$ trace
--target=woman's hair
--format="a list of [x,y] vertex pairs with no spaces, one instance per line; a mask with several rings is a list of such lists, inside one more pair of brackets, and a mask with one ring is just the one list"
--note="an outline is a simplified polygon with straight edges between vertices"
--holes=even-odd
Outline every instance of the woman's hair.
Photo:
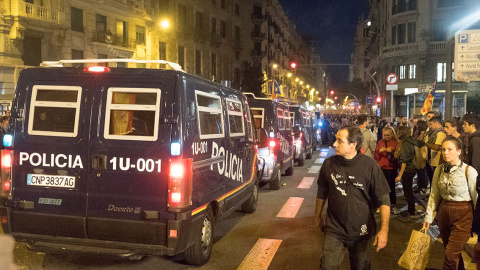
[[419,132],[426,131],[428,127],[428,125],[426,121],[424,120],[418,120],[417,124],[418,130]]
[[386,126],[382,129],[382,133],[384,133],[390,131],[392,135],[392,140],[398,140],[398,138],[397,138],[395,130],[391,127],[390,126]]
[[397,135],[399,142],[395,151],[394,156],[395,158],[399,158],[403,145],[403,141],[408,138],[411,137],[411,131],[410,127],[406,126],[399,126],[397,130]]
[[461,132],[461,123],[459,119],[455,117],[454,117],[450,119],[445,122],[445,124],[448,123],[450,123],[451,126],[456,128],[459,133]]
[[455,146],[457,150],[462,150],[462,143],[460,139],[454,137],[449,135],[449,136],[446,137],[442,143],[442,144],[448,141],[452,142]]

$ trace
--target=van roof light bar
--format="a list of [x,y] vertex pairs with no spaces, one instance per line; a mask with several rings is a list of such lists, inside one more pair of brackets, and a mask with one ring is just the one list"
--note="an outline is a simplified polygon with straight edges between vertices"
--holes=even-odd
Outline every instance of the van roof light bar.
[[76,59],[74,60],[69,60],[49,61],[45,61],[40,64],[40,66],[45,67],[62,67],[66,64],[87,63],[96,63],[94,64],[103,63],[116,63],[120,62],[129,63],[151,63],[166,64],[176,71],[185,72],[180,65],[176,63],[163,60],[147,60],[125,59]]

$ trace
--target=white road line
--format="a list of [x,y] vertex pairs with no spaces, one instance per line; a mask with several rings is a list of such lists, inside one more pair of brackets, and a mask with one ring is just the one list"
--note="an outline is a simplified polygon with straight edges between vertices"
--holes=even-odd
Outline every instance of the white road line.
[[237,269],[238,270],[267,270],[272,260],[282,241],[283,240],[272,239],[268,239],[260,238],[255,245],[248,254]]
[[325,159],[326,158],[321,158],[320,161],[320,163],[324,164],[323,163]]
[[315,179],[315,177],[304,177],[301,182],[297,188],[302,189],[309,189],[312,185]]
[[290,197],[286,203],[284,205],[276,217],[287,218],[294,218],[298,212],[301,205],[304,199],[305,198],[295,197]]
[[309,173],[313,173],[318,174],[321,168],[321,166],[312,166],[308,172]]
[[314,163],[319,163],[317,164],[323,163],[321,158],[317,158]]

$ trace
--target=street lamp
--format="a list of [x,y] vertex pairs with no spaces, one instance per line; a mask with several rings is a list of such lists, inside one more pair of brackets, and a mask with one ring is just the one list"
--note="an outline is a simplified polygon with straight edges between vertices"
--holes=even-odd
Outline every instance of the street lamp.
[[169,28],[170,24],[168,20],[164,19],[166,20],[162,20],[160,23],[161,28],[165,29]]
[[288,73],[287,76],[288,77],[290,78],[292,75],[291,73]]

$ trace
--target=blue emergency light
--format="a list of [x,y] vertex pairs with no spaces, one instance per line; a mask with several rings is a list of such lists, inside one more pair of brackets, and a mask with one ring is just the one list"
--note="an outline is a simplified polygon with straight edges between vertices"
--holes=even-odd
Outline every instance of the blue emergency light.
[[180,153],[181,147],[179,142],[174,142],[172,143],[171,144],[171,154],[172,156],[176,156],[180,155]]
[[6,147],[11,147],[13,143],[13,136],[9,134],[5,134],[7,135],[4,135],[3,140],[3,145]]

